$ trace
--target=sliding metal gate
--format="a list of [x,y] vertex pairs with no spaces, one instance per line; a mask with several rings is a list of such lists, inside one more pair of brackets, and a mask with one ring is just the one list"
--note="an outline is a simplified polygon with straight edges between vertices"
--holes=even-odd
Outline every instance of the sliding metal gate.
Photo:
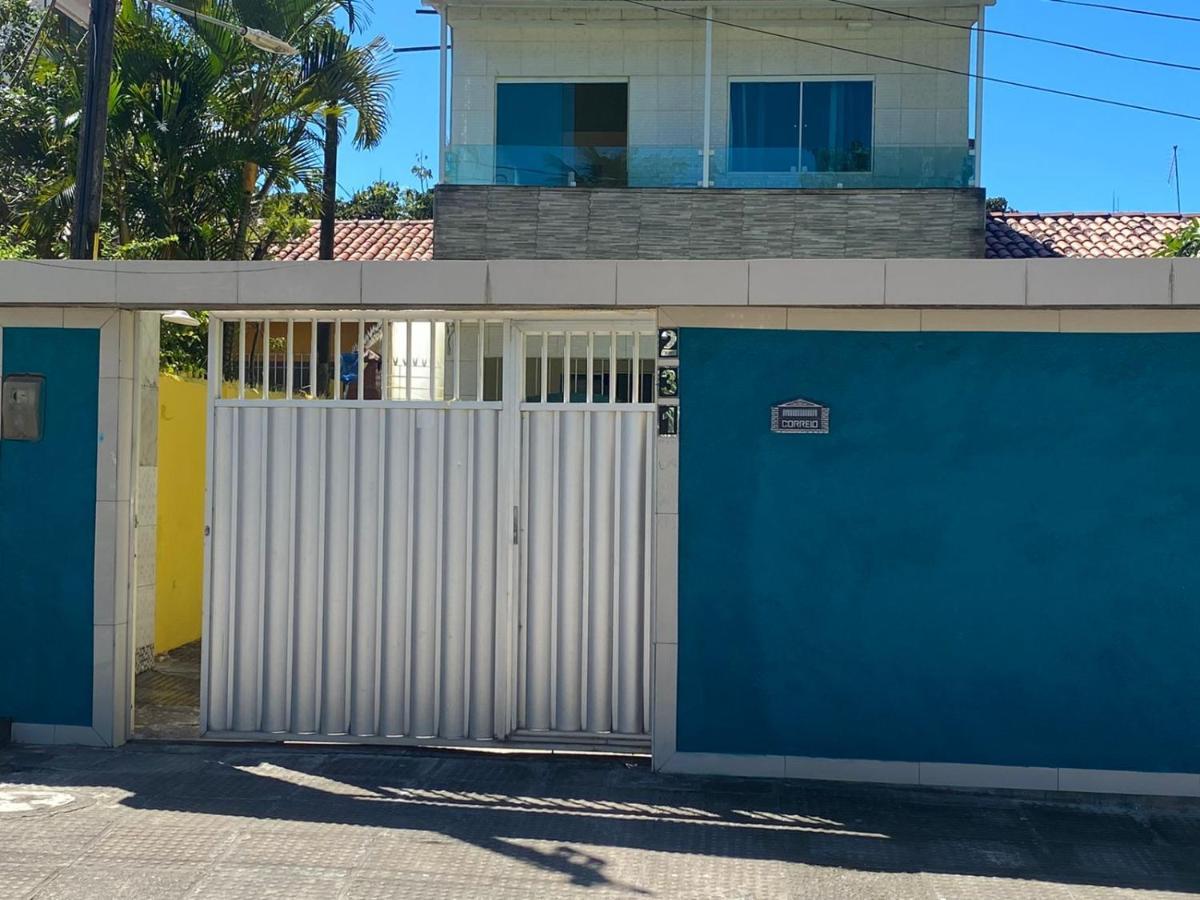
[[641,740],[648,734],[648,635],[653,407],[653,332],[643,323],[514,326],[510,320],[356,314],[354,318],[293,315],[271,319],[243,316],[214,322],[210,335],[209,522],[201,725],[211,735],[453,741],[535,736],[542,740],[609,739],[611,732]]

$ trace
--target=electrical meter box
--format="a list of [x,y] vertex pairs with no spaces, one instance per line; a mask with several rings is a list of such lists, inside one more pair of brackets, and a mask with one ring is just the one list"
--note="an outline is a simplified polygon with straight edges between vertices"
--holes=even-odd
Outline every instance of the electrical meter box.
[[4,377],[0,397],[0,439],[18,441],[40,441],[42,437],[43,419],[44,376],[33,374],[13,374]]

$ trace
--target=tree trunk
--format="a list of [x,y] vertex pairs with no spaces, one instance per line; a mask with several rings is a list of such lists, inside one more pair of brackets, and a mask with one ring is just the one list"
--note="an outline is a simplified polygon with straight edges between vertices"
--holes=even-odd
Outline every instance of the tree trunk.
[[252,162],[248,162],[243,165],[242,178],[242,201],[235,235],[232,258],[236,260],[242,260],[245,256],[246,239],[256,183],[258,178],[259,169],[258,165]]
[[325,118],[324,163],[322,202],[320,226],[319,260],[334,260],[334,243],[336,216],[336,195],[339,118],[337,112],[326,111]]

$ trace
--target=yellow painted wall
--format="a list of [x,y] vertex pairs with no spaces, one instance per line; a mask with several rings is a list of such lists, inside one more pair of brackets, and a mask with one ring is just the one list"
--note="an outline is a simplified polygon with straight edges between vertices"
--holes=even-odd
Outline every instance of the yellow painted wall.
[[206,382],[162,374],[159,379],[158,473],[157,498],[157,589],[155,619],[155,651],[161,653],[201,638],[205,468]]

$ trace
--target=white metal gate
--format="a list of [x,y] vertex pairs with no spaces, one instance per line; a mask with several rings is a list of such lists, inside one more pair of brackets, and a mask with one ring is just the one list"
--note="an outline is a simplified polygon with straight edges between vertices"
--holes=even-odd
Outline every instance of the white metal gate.
[[[209,522],[201,725],[206,734],[457,741],[537,734],[546,739],[616,733],[639,737],[648,734],[649,508],[652,442],[653,332],[646,327],[582,332],[520,330],[504,319],[343,315],[215,320],[210,333]],[[586,346],[587,360],[569,354]]]
[[653,333],[644,329],[572,331],[569,323],[522,328],[523,387],[521,405],[520,504],[522,533],[520,567],[517,725],[520,733],[649,735],[649,706],[650,508],[654,419],[653,388],[655,345]]

